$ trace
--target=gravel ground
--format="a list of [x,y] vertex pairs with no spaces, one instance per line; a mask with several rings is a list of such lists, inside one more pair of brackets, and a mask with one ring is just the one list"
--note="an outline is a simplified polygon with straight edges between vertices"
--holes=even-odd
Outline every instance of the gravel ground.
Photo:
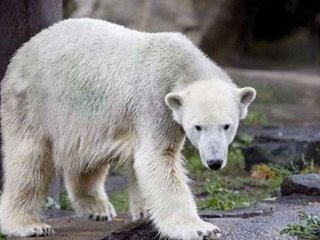
[[320,215],[320,195],[318,198],[314,197],[310,199],[304,199],[302,197],[297,196],[293,198],[288,198],[279,202],[273,203],[261,203],[257,204],[253,207],[241,210],[246,212],[249,211],[260,210],[264,209],[268,210],[272,209],[272,213],[266,216],[258,216],[250,218],[227,218],[215,219],[213,222],[222,229],[223,235],[222,240],[277,240],[294,239],[287,236],[280,236],[279,232],[289,224],[295,223],[299,222],[298,213],[300,211],[304,211],[308,213]]

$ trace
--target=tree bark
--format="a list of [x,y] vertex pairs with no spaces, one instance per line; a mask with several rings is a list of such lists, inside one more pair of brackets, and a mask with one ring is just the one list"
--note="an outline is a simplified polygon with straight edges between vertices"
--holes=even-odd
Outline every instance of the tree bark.
[[[19,47],[42,29],[45,28],[62,19],[62,0],[0,0],[0,37],[1,41],[0,46],[0,82],[4,76],[9,61]],[[2,158],[0,150],[0,161]],[[1,135],[0,137],[0,146],[1,144]]]
[[62,0],[0,0],[0,34],[1,38],[0,53],[0,79],[3,78],[9,60],[17,49],[25,42],[29,40],[30,38],[41,30],[62,19]]

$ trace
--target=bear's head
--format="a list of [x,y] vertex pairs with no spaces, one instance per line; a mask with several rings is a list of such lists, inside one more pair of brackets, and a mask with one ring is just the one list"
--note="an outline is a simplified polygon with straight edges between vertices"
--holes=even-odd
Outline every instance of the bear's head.
[[247,114],[248,107],[255,98],[256,94],[256,90],[250,87],[239,88],[232,83],[224,81],[207,81],[198,81],[191,84],[179,91],[168,93],[165,98],[166,105],[173,111],[173,117],[176,122],[182,126],[189,140],[199,151],[202,163],[205,167],[216,170],[223,168],[227,162],[228,147],[234,138],[239,124],[239,120],[243,119]]

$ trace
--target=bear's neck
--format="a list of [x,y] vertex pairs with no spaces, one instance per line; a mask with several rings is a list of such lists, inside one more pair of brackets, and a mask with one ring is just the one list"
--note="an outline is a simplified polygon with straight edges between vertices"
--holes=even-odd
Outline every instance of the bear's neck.
[[191,84],[197,81],[202,81],[206,80],[211,81],[223,81],[232,84],[234,83],[232,81],[226,72],[224,71],[211,60],[203,55],[202,57],[197,59],[188,67],[188,71],[185,72],[178,78],[174,87],[174,90],[177,91],[184,89]]

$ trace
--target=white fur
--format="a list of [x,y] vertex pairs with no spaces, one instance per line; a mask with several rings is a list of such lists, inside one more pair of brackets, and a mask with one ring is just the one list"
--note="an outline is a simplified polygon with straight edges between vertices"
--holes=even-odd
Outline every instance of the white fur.
[[[223,78],[215,81],[208,80],[197,81],[182,89],[166,95],[166,103],[173,111],[173,118],[182,126],[185,131],[187,136],[193,145],[199,149],[200,154],[203,165],[208,167],[208,160],[223,160],[222,168],[226,165],[228,145],[232,142],[236,133],[238,127],[239,119],[244,118],[247,113],[247,108],[255,97],[255,90],[248,87],[239,89],[228,81],[223,81]],[[201,131],[196,130],[195,126],[201,126]],[[224,129],[224,125],[229,125],[228,130]]]
[[[224,150],[233,138],[240,117],[245,117],[247,107],[254,97],[254,89],[238,90],[226,74],[180,33],[143,33],[100,20],[79,19],[63,21],[41,32],[21,47],[11,61],[2,84],[1,122],[3,134],[4,170],[5,180],[0,209],[1,230],[6,234],[20,236],[51,234],[51,227],[40,222],[41,207],[50,180],[54,173],[63,173],[70,198],[78,213],[103,220],[110,219],[116,215],[103,188],[110,161],[117,160],[131,165],[132,184],[130,190],[130,209],[134,219],[148,213],[162,235],[180,239],[214,239],[220,236],[216,227],[203,221],[198,217],[195,203],[187,183],[180,153],[186,134],[199,149],[203,159],[210,157],[210,146],[215,145]],[[208,126],[208,133],[200,137],[190,131],[194,120]],[[183,102],[177,109],[170,104],[169,93],[179,93]],[[224,136],[215,128],[229,121],[234,125],[232,131]],[[221,149],[221,157],[225,157],[226,151]],[[172,119],[171,107],[177,123]],[[227,138],[220,142],[222,136]]]

